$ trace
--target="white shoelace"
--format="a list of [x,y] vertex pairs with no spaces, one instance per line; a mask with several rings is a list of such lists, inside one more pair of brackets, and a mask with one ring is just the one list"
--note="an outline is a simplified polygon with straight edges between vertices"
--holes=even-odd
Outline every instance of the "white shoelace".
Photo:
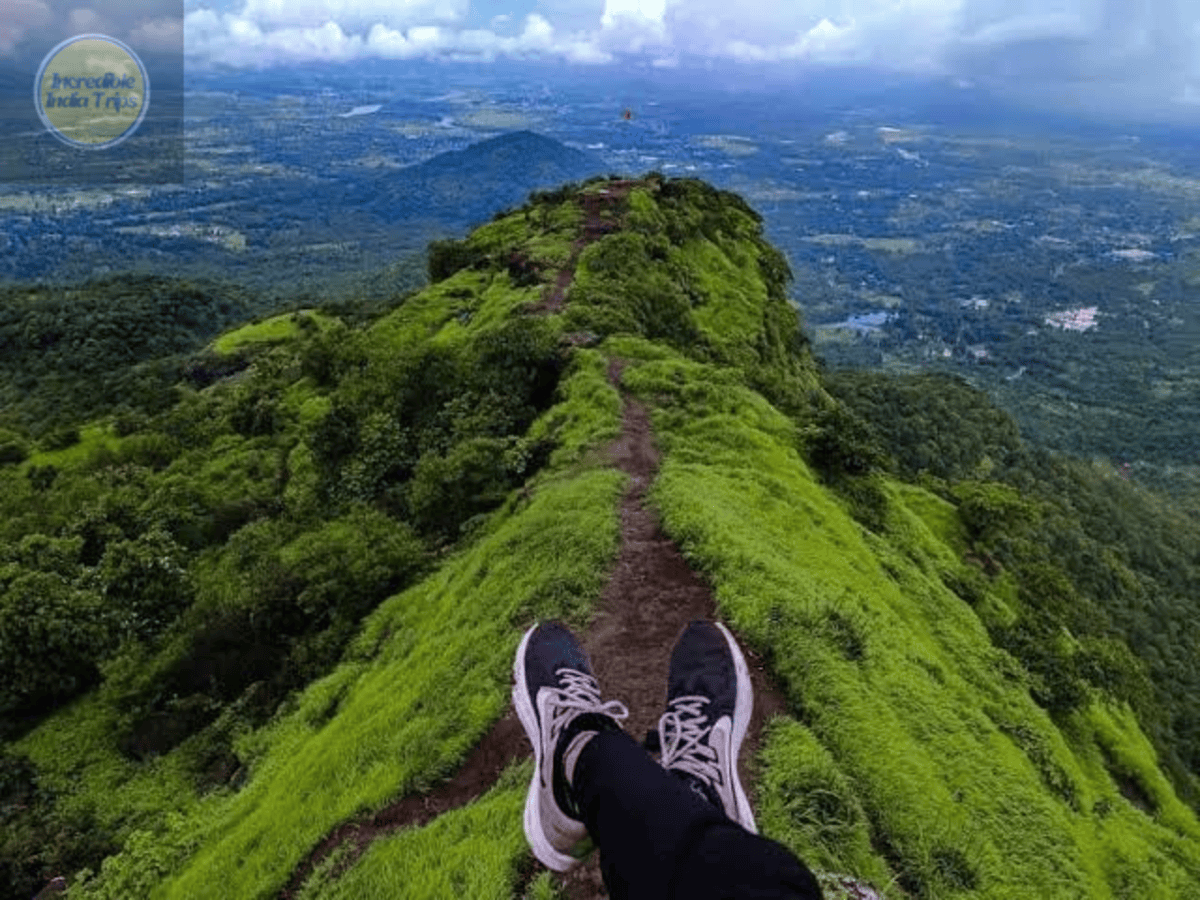
[[707,696],[681,696],[671,700],[672,709],[663,715],[659,721],[662,766],[682,771],[699,778],[714,786],[722,783],[716,752],[711,746],[700,743],[711,729],[711,725],[704,725],[708,718],[701,712],[701,706],[711,701]]
[[547,734],[547,748],[552,750],[565,727],[582,712],[594,712],[608,715],[618,720],[625,720],[629,715],[628,709],[618,701],[601,702],[598,684],[594,677],[573,669],[563,668],[556,673],[565,686],[554,690],[557,695],[553,702]]

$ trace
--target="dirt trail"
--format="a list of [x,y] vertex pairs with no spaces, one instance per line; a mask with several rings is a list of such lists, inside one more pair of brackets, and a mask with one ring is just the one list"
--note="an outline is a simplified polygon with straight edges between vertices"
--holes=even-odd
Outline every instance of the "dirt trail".
[[569,260],[559,272],[554,283],[531,312],[562,312],[566,291],[571,285],[579,256],[586,246],[619,228],[619,214],[625,198],[637,182],[624,180],[608,182],[605,187],[594,193],[583,194],[579,199],[585,217],[581,236],[573,242]]
[[[716,618],[715,602],[708,586],[693,572],[675,544],[662,532],[656,513],[645,503],[645,494],[658,469],[660,455],[654,444],[648,409],[622,389],[624,407],[621,433],[607,450],[611,462],[632,478],[620,508],[621,545],[616,565],[586,632],[578,636],[590,659],[605,700],[617,699],[630,708],[625,730],[640,741],[665,710],[666,682],[671,649],[689,620]],[[496,722],[452,779],[424,795],[405,797],[378,812],[341,825],[318,844],[293,875],[279,897],[292,900],[314,868],[341,846],[348,851],[331,873],[335,876],[349,868],[374,839],[404,827],[422,825],[443,812],[462,806],[487,792],[510,762],[528,757],[532,750],[511,704],[504,716]],[[769,717],[787,709],[783,695],[769,679],[761,660],[742,642],[754,690],[754,712],[739,761],[740,778],[752,798],[755,773],[749,764],[759,745],[762,725]],[[596,853],[580,868],[556,878],[570,900],[601,900],[606,897]],[[615,190],[586,207],[585,238],[591,230],[593,240],[611,224],[598,215],[610,202]],[[612,360],[607,374],[611,383],[620,389],[623,362]],[[542,866],[531,858],[524,880],[531,880]],[[561,296],[570,282],[553,290],[561,309]],[[546,308],[553,309],[553,295]]]
[[[622,433],[608,450],[613,463],[632,478],[621,505],[621,548],[615,569],[599,600],[598,609],[581,641],[589,657],[605,700],[616,699],[626,704],[631,716],[623,723],[626,731],[640,741],[665,710],[667,676],[671,651],[687,623],[693,619],[716,619],[715,603],[710,588],[693,572],[673,541],[662,532],[656,513],[645,503],[644,496],[657,471],[659,460],[646,407],[625,393]],[[762,660],[739,640],[750,670],[755,702],[754,711],[739,760],[739,776],[751,797],[755,773],[750,763],[759,748],[762,726],[767,719],[786,710],[786,700],[764,670]],[[583,866],[558,878],[569,900],[600,900],[606,898],[596,853]],[[621,361],[610,362],[609,380],[620,387]]]

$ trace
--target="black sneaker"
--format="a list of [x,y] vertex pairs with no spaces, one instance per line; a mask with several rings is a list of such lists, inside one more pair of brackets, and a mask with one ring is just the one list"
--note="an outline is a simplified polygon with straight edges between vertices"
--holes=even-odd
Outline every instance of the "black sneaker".
[[582,862],[575,849],[588,833],[566,779],[564,754],[573,739],[586,731],[621,730],[619,721],[628,717],[627,707],[613,700],[602,704],[600,691],[585,652],[567,627],[555,620],[530,626],[519,645],[514,661],[512,699],[522,725],[533,747],[535,763],[524,810],[524,830],[535,856],[549,868],[564,873]]
[[667,711],[659,720],[657,735],[649,734],[647,743],[651,748],[657,736],[663,767],[685,779],[691,788],[753,834],[758,832],[753,814],[737,774],[738,753],[749,724],[753,705],[753,694],[746,662],[733,636],[723,624],[697,620],[688,624],[672,653],[668,680]]

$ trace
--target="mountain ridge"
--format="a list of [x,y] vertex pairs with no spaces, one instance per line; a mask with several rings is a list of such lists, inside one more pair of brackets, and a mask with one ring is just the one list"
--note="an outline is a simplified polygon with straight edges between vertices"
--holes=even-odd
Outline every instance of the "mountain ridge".
[[[788,845],[823,876],[828,897],[853,896],[847,878],[888,898],[1183,896],[1200,881],[1200,843],[1186,695],[1159,691],[1120,634],[1104,632],[1101,614],[1162,584],[1184,596],[1190,531],[1156,536],[1161,561],[1103,542],[1084,515],[1041,489],[1037,470],[1001,420],[976,413],[982,394],[902,381],[912,411],[927,398],[950,469],[921,472],[921,439],[889,423],[887,405],[868,402],[878,384],[834,384],[813,356],[787,292],[788,261],[762,238],[761,218],[735,194],[654,174],[618,182],[600,179],[543,192],[464,237],[430,246],[430,286],[360,329],[331,320],[289,330],[273,345],[225,335],[251,355],[244,373],[179,393],[174,406],[123,435],[87,433],[80,444],[0,467],[8,497],[28,511],[4,526],[0,635],[39,624],[7,657],[0,717],[55,709],[2,748],[17,775],[0,787],[8,847],[2,874],[28,882],[52,863],[70,872],[78,896],[360,896],[601,897],[592,868],[564,881],[533,864],[519,825],[529,758],[490,757],[465,805],[438,806],[474,751],[508,720],[512,652],[531,621],[560,617],[596,648],[601,687],[620,683],[611,639],[637,635],[636,609],[614,607],[605,592],[621,553],[649,535],[626,528],[639,510],[661,522],[649,543],[670,546],[779,694],[746,777],[762,832]],[[336,836],[389,810],[429,805],[441,814],[376,838],[358,857]],[[39,642],[52,641],[64,677],[39,665]],[[24,598],[53,584],[48,611],[35,614]],[[991,422],[984,440],[952,428],[953,421]],[[1052,550],[1092,561],[1093,584]],[[640,718],[656,712],[645,686],[634,689]],[[640,428],[642,447],[612,450]],[[651,435],[659,467],[646,468]]]

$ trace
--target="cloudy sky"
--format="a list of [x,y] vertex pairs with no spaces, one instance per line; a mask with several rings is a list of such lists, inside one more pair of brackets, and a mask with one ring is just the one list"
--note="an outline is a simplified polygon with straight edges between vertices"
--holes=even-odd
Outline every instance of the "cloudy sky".
[[[300,63],[363,59],[541,59],[602,71],[620,66],[679,67],[713,63],[731,67],[866,66],[924,75],[938,75],[1008,93],[1094,108],[1139,107],[1200,116],[1200,4],[1192,0],[514,0],[185,0],[182,32],[189,68],[259,68]],[[179,40],[179,0],[100,0],[84,9],[74,0],[0,0],[0,56],[11,53],[34,31],[50,28],[101,31],[131,42],[167,47]]]

